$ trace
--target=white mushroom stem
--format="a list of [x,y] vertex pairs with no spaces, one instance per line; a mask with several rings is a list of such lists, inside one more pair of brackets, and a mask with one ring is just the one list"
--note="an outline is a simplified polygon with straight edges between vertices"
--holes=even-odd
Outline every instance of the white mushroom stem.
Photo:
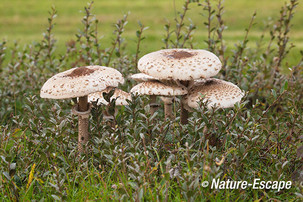
[[[189,81],[189,83],[187,87],[187,89],[189,89],[196,83],[196,80],[193,80]],[[201,81],[203,79],[201,79],[197,80],[197,81]]]
[[144,95],[150,95],[150,110],[152,115],[155,112],[159,106],[156,102],[156,96],[169,96],[167,97],[175,96],[184,95],[188,93],[187,89],[180,87],[175,84],[165,84],[159,81],[146,81],[148,82],[143,82],[138,84],[131,89],[131,93],[135,94]]
[[175,83],[179,86],[186,89],[187,87],[188,86],[184,85],[184,81],[176,80],[175,79]]
[[171,119],[172,117],[172,110],[173,98],[171,97],[161,97],[161,99],[164,103],[164,107],[165,119],[168,119],[166,118]]
[[[78,147],[80,152],[83,152],[83,145],[84,145],[89,141],[88,124],[88,117],[86,117],[79,115],[78,118]],[[87,95],[82,97],[79,97],[78,110],[80,112],[85,112],[89,110],[88,99]]]
[[[185,125],[183,124],[188,124],[188,110],[186,110],[184,105],[182,101],[181,102],[181,112],[180,114],[181,124]],[[182,96],[181,100],[183,100],[185,96]]]
[[[188,124],[188,117],[189,115],[188,112],[189,114],[188,109],[187,111],[184,105],[183,100],[184,100],[186,95],[182,95],[181,100],[181,108],[180,117],[181,121],[180,119],[182,125]],[[180,81],[181,84],[187,88],[188,87],[190,82],[188,81]]]
[[150,95],[150,107],[151,115],[153,115],[157,110],[159,106],[156,102],[156,100],[157,96],[155,95]]

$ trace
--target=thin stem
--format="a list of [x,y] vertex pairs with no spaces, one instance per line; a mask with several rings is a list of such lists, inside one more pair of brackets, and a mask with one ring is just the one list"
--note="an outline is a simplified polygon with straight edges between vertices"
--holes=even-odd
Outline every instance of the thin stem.
[[102,65],[102,58],[101,54],[102,55],[100,47],[100,44],[98,38],[98,22],[100,21],[96,20],[95,21],[95,44],[94,44],[96,47],[98,61],[99,65],[103,66]]
[[79,100],[79,110],[80,112],[84,112],[88,110],[88,96],[82,96],[84,97],[80,97]]
[[140,27],[140,31],[139,29],[136,33],[138,40],[136,49],[135,60],[135,65],[136,69],[135,67],[136,73],[137,71],[138,64],[140,49],[140,45],[141,41],[145,38],[141,36],[143,35],[142,34],[145,29],[146,29],[144,25],[139,21],[138,23]]
[[176,17],[175,19],[176,23],[176,31],[175,29],[176,39],[175,48],[182,48],[182,44],[180,44],[180,41],[182,37],[181,34],[182,28],[184,25],[184,19],[188,10],[188,8],[190,1],[188,0],[184,3],[183,9],[183,13],[181,14],[180,15],[180,19],[179,21]]
[[[185,109],[183,101],[185,97],[185,96],[184,94],[181,98],[181,111],[180,115],[181,123],[182,125],[187,124],[188,124],[188,115],[189,117],[188,113],[190,113]],[[180,81],[181,84],[187,88],[189,85],[190,81]]]
[[213,51],[214,51],[215,47],[214,49],[214,40],[211,36],[211,34],[213,31],[212,26],[211,28],[212,17],[213,19],[214,10],[213,10],[211,5],[210,0],[207,0],[206,3],[207,5],[203,8],[206,10],[208,14],[207,18],[207,22],[205,24],[207,28],[208,32],[208,38],[207,42],[208,46],[208,50]]
[[91,51],[91,41],[90,37],[91,31],[91,19],[90,21],[91,13],[90,13],[92,6],[93,2],[91,2],[88,7],[85,7],[85,10],[86,14],[84,18],[83,19],[83,24],[85,25],[84,32],[84,36],[86,40],[86,51],[87,57],[86,62],[87,64],[91,64],[91,58],[92,60],[90,49]]
[[[181,124],[183,125],[188,124],[188,115],[189,117],[188,112],[184,107],[184,105],[182,101],[181,102],[181,115],[180,113],[181,120]],[[184,96],[182,96],[181,100],[185,99],[184,98]]]
[[156,95],[150,95],[150,107],[151,115],[152,115],[157,111],[158,107],[157,103],[156,102]]
[[172,119],[172,110],[173,98],[171,97],[161,97],[161,98],[164,103],[164,107],[165,119]]
[[171,119],[172,117],[172,103],[166,103],[164,106],[165,115],[165,119]]
[[226,62],[224,57],[225,51],[225,47],[223,39],[223,32],[226,28],[226,25],[225,27],[223,19],[222,17],[224,10],[223,10],[224,8],[221,0],[219,0],[219,2],[217,6],[218,10],[218,14],[216,15],[219,26],[217,30],[218,41],[220,42],[220,47],[218,51],[219,51],[219,57],[222,61],[223,63],[222,68],[225,68],[226,64]]
[[116,35],[115,41],[113,41],[111,50],[108,56],[108,60],[106,64],[106,66],[109,66],[110,63],[113,55],[114,53],[114,51],[116,51],[116,55],[119,55],[120,58],[121,52],[121,44],[123,41],[122,37],[121,36],[124,31],[124,27],[126,26],[127,22],[127,20],[128,14],[125,14],[123,18],[117,21],[116,25],[115,23],[116,30],[114,32]]
[[[85,118],[80,115],[78,117],[78,148],[81,153],[83,152],[83,145],[84,145],[89,141],[88,124],[88,118]],[[88,97],[86,96],[84,96],[79,98],[78,109],[80,112],[84,112],[88,110],[89,109],[88,104]]]

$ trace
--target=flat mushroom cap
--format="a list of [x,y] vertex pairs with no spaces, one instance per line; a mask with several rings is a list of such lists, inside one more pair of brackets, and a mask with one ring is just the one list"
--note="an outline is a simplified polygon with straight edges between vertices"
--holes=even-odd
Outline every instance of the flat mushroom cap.
[[211,109],[214,105],[215,106],[219,108],[226,108],[233,107],[235,103],[240,102],[241,98],[244,96],[244,92],[237,86],[230,82],[229,82],[222,80],[211,78],[213,79],[208,79],[199,83],[197,83],[190,89],[188,93],[185,97],[184,102],[185,103],[190,107],[194,108],[198,108],[199,106],[198,102],[200,102],[203,98],[208,101],[207,107]]
[[184,88],[180,87],[176,85],[167,85],[157,81],[147,81],[138,84],[132,88],[130,92],[134,94],[145,95],[153,95],[172,96],[183,95],[187,94],[187,90]]
[[138,73],[131,75],[130,78],[138,82],[142,82],[147,81],[157,80],[157,79],[153,77],[143,73]]
[[204,50],[186,49],[164,49],[162,50],[156,51],[143,56],[138,62],[138,69],[143,73],[147,74],[151,76],[159,79],[174,80],[193,80],[203,78],[208,78],[216,75],[220,70],[222,65],[218,57],[212,53],[208,51]]
[[117,87],[119,84],[124,82],[124,79],[121,73],[113,68],[101,66],[87,66],[85,67],[79,67],[73,68],[55,75],[46,81],[41,89],[40,94],[41,98],[62,99],[80,97],[96,92],[101,91],[108,87],[108,86]]
[[[110,99],[112,102],[112,99],[116,99],[115,103],[120,106],[123,105],[128,105],[128,104],[127,100],[131,100],[132,99],[130,94],[120,89],[116,88],[115,89],[114,93]],[[109,93],[113,88],[109,87],[105,89],[105,90],[88,95],[88,102],[94,102],[98,100],[98,105],[102,104],[106,105],[110,104],[104,99],[103,95],[104,91],[105,93]]]

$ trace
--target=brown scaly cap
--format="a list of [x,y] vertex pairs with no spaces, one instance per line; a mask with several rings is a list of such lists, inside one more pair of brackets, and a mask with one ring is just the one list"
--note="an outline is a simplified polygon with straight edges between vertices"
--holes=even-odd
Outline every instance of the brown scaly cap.
[[[113,96],[109,99],[116,99],[116,105],[128,105],[128,104],[127,100],[131,101],[131,99],[132,99],[130,94],[120,89],[116,88],[115,89]],[[102,104],[106,105],[110,104],[104,99],[103,95],[104,91],[105,93],[109,93],[113,88],[111,87],[109,87],[104,90],[100,92],[98,92],[88,95],[88,102],[94,102],[98,100],[98,105]]]
[[176,85],[167,85],[157,81],[148,81],[140,83],[132,88],[130,92],[134,94],[145,95],[153,95],[172,96],[183,95],[187,94],[187,90],[184,88],[180,87]]
[[220,70],[222,65],[218,57],[212,53],[208,51],[204,50],[186,49],[164,49],[154,52],[150,53],[142,57],[138,62],[138,68],[141,72],[156,78],[160,80],[162,79],[167,80],[193,80],[203,78],[208,78],[216,75]]
[[84,67],[79,67],[73,68],[55,75],[46,81],[42,88],[41,87],[40,95],[42,98],[61,99],[80,97],[85,96],[91,93],[101,91],[108,87],[108,86],[117,87],[119,84],[124,82],[124,78],[123,78],[121,73],[113,68],[101,66],[88,66]]
[[206,100],[208,100],[208,108],[210,108],[216,105],[217,107],[222,108],[226,108],[233,107],[235,103],[240,102],[242,97],[244,96],[244,92],[237,86],[230,82],[225,81],[223,80],[211,78],[212,79],[207,79],[203,81],[195,83],[195,85],[191,88],[186,96],[185,95],[184,103],[188,105],[189,107],[194,108],[198,108],[199,106],[198,102],[202,101],[202,97]]

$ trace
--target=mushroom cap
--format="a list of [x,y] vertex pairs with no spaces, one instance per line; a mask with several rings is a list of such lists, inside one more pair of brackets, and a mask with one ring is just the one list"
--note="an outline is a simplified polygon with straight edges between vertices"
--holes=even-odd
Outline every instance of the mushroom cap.
[[[116,88],[115,89],[114,93],[110,99],[111,101],[114,99],[116,99],[115,103],[117,104],[115,105],[128,105],[128,104],[127,100],[131,100],[131,94],[128,93],[120,89]],[[106,105],[110,104],[104,99],[103,94],[104,93],[108,93],[114,88],[110,87],[109,87],[105,89],[105,90],[88,95],[88,102],[94,102],[98,100],[98,105],[102,104]]]
[[187,90],[184,88],[180,87],[176,85],[167,85],[162,83],[158,81],[147,81],[138,84],[132,88],[130,92],[134,94],[145,95],[153,95],[172,96],[183,95],[187,94]]
[[187,95],[185,96],[184,101],[188,106],[193,108],[197,108],[199,107],[199,103],[202,99],[204,101],[208,100],[207,107],[209,108],[213,108],[211,107],[215,106],[219,108],[226,108],[233,107],[235,103],[239,102],[244,95],[244,93],[239,87],[234,84],[233,83],[218,79],[211,78],[200,82],[200,83],[197,82],[189,91]]
[[109,86],[116,87],[121,83],[123,83],[124,79],[121,73],[113,68],[101,66],[88,66],[84,67],[79,67],[73,68],[55,75],[46,81],[42,87],[40,93],[41,98],[61,99],[72,98],[85,96],[89,94],[103,90]]
[[153,77],[158,79],[187,80],[193,80],[203,78],[208,78],[216,75],[220,70],[222,65],[218,57],[212,53],[208,51],[204,50],[192,49],[165,49],[157,51],[144,55],[138,62],[138,68],[141,72],[149,75]]
[[153,77],[143,73],[137,73],[132,75],[128,78],[130,78],[138,82],[142,82],[147,81],[157,80],[157,79]]

